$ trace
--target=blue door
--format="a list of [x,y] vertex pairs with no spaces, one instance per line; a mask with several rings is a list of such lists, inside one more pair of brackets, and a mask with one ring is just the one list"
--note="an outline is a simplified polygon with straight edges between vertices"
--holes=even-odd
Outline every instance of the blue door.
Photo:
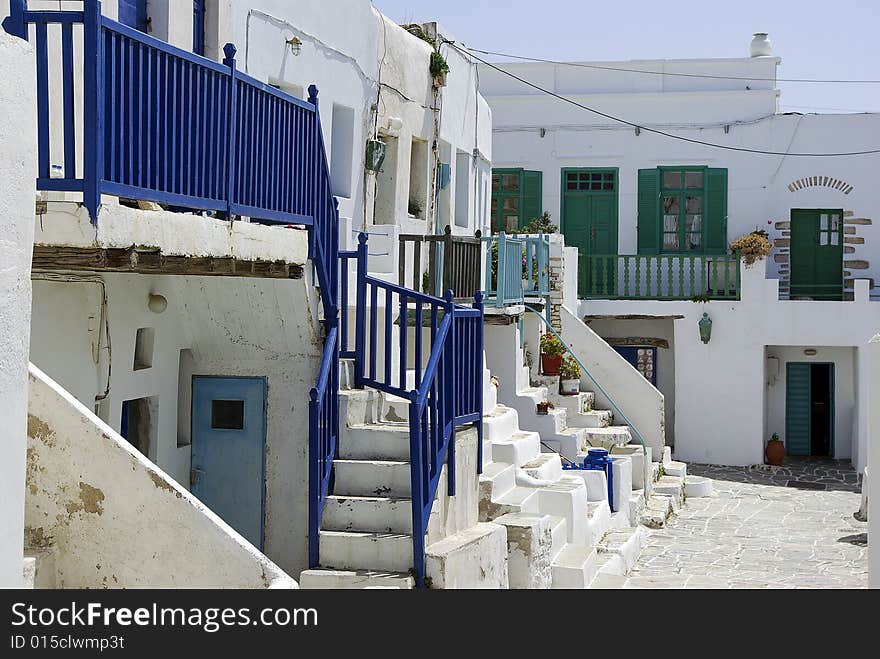
[[193,53],[204,56],[205,28],[205,0],[193,0]]
[[194,377],[192,399],[192,457],[191,492],[253,544],[262,549],[263,541],[266,417],[266,379],[260,378]]
[[118,18],[119,22],[143,32],[147,34],[147,15],[146,0],[118,0]]
[[656,387],[657,380],[656,366],[657,348],[652,347],[621,346],[615,346],[614,349]]

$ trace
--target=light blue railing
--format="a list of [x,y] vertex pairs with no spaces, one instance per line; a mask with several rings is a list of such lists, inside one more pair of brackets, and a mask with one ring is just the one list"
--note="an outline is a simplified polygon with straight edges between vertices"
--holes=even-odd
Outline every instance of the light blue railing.
[[542,234],[534,235],[515,234],[510,236],[502,232],[496,235],[483,237],[482,241],[486,246],[485,285],[486,305],[500,307],[523,303],[525,299],[549,299],[550,289],[550,253],[550,237]]

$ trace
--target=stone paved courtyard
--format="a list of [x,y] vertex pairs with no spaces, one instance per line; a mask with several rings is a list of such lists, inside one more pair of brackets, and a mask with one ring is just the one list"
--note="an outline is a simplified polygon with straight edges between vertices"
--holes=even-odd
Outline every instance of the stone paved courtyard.
[[858,477],[849,464],[830,460],[789,461],[781,468],[764,467],[746,468],[688,465],[688,473],[712,478],[715,492],[711,498],[691,498],[664,529],[653,531],[636,567],[626,581],[625,588],[867,588],[867,524],[852,517],[860,505]]

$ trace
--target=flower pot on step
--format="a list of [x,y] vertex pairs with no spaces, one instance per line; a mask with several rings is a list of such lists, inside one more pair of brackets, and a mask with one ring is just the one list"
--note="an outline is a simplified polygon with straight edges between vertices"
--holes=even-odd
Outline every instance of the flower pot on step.
[[552,357],[544,354],[541,354],[541,360],[542,370],[544,375],[553,376],[559,374],[559,369],[563,360],[563,356]]
[[560,379],[560,395],[573,396],[579,393],[580,379]]

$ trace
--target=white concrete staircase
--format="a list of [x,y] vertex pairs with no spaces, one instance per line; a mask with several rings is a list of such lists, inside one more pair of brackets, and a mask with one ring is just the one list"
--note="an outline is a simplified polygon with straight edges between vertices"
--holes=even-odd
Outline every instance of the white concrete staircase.
[[[409,456],[409,404],[404,399],[369,389],[357,390],[347,387],[352,380],[350,362],[343,361],[341,370],[339,457],[335,460],[332,491],[326,500],[319,537],[320,568],[303,571],[300,576],[300,588],[311,588],[412,588],[416,585],[411,573],[413,562],[411,479]],[[438,587],[477,587],[467,578],[466,568],[473,558],[486,559],[485,545],[504,533],[497,525],[478,524],[475,468],[476,428],[458,432],[458,441],[471,441],[474,456],[463,456],[457,447],[457,497],[448,497],[445,466],[439,483],[427,535],[428,573]],[[506,587],[506,562],[503,583]],[[469,466],[459,464],[463,459]]]

